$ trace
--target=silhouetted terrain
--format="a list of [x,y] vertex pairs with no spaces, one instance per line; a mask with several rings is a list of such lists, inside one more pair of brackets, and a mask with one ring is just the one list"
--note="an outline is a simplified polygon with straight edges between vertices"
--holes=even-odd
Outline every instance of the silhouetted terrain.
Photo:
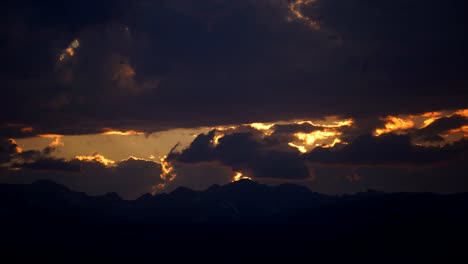
[[18,261],[47,259],[65,263],[76,260],[81,263],[87,260],[120,261],[130,263],[146,260],[155,263],[164,259],[215,260],[222,262],[236,259],[283,260],[295,262],[313,262],[318,259],[341,260],[348,262],[403,263],[440,262],[452,263],[466,259],[468,207],[468,194],[441,195],[426,193],[401,193],[389,194],[372,191],[352,195],[330,196],[313,193],[304,187],[293,185],[268,186],[244,180],[224,186],[214,186],[201,192],[180,188],[169,194],[146,195],[134,201],[124,201],[115,194],[91,197],[48,181],[42,181],[29,185],[0,185],[1,252],[4,257],[12,257]]

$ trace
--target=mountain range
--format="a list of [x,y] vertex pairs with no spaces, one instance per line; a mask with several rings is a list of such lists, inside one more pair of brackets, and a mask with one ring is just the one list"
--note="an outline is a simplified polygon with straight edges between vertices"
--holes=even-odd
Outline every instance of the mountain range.
[[168,194],[146,195],[131,201],[122,199],[115,193],[98,196],[89,196],[49,181],[40,181],[27,185],[0,184],[0,215],[2,230],[2,255],[24,260],[32,256],[36,259],[67,260],[86,258],[122,261],[148,260],[153,258],[174,259],[203,257],[218,260],[217,256],[250,257],[262,260],[273,259],[298,260],[306,258],[337,260],[348,260],[360,258],[360,262],[379,262],[383,263],[428,261],[466,258],[464,252],[468,236],[468,193],[445,195],[429,193],[385,193],[372,190],[351,195],[325,195],[312,192],[306,187],[290,184],[274,186],[263,185],[249,180],[243,180],[223,186],[215,185],[204,191],[195,191],[181,187]]

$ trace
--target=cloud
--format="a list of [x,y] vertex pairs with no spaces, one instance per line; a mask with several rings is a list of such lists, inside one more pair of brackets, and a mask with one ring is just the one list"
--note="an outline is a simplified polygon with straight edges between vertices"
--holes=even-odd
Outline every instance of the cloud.
[[231,167],[233,171],[242,171],[246,175],[253,178],[266,178],[295,179],[299,180],[306,179],[310,176],[308,169],[299,153],[292,151],[287,145],[283,146],[277,146],[272,142],[265,140],[260,137],[260,132],[254,133],[256,132],[236,132],[224,136],[219,139],[219,144],[215,145],[213,141],[216,130],[209,133],[199,135],[190,146],[179,153],[174,153],[168,157],[171,160],[184,163],[198,163],[216,161],[220,162],[225,165]]
[[30,163],[26,163],[19,165],[15,166],[17,168],[33,170],[59,171],[64,172],[80,172],[81,168],[80,164],[75,162],[66,162],[66,161],[62,159],[46,158],[40,158],[40,159]]
[[[15,18],[1,20],[1,29],[8,41],[1,44],[0,51],[4,58],[0,79],[3,85],[2,98],[8,98],[0,107],[0,124],[18,123],[35,129],[22,134],[43,133],[75,134],[100,133],[106,126],[122,130],[154,131],[177,127],[190,127],[272,121],[340,115],[359,117],[375,117],[393,114],[466,107],[466,37],[462,33],[467,21],[460,1],[380,1],[356,1],[319,0],[309,5],[300,5],[300,13],[309,19],[288,21],[293,14],[288,1],[171,1],[84,1],[71,5],[50,1],[43,3],[24,1],[10,2],[4,17]],[[57,58],[76,39],[81,44],[66,63],[57,64]],[[305,21],[320,20],[320,29],[311,29]]]
[[1,138],[0,139],[0,165],[2,165],[11,161],[15,154],[16,155],[19,151],[18,146],[15,141],[11,139]]
[[180,162],[174,162],[174,166],[177,177],[172,181],[167,183],[160,189],[155,189],[156,193],[161,192],[169,192],[181,186],[196,190],[205,190],[215,184],[223,185],[231,182],[234,172],[228,166],[215,162],[186,163]]
[[439,135],[446,132],[451,130],[460,128],[463,126],[468,124],[468,118],[460,115],[453,115],[449,117],[443,117],[436,120],[427,126],[418,130],[413,133],[413,136],[422,141],[444,141],[444,138]]
[[0,140],[0,168],[2,172],[2,176],[0,176],[0,182],[14,182],[29,183],[37,180],[46,179],[52,180],[65,185],[73,189],[86,192],[92,194],[102,194],[108,192],[116,192],[124,198],[134,199],[142,195],[153,191],[154,186],[165,182],[161,177],[162,171],[161,165],[152,161],[140,159],[133,157],[120,161],[116,162],[96,153],[89,156],[78,156],[73,159],[68,160],[54,156],[57,148],[63,146],[60,137],[54,137],[50,136],[53,140],[51,144],[42,150],[31,150],[23,151],[16,143],[13,139],[4,139]]
[[348,145],[338,149],[331,148],[327,149],[319,147],[307,154],[307,160],[314,162],[328,164],[368,165],[421,165],[452,160],[460,157],[467,153],[467,140],[462,140],[443,147],[424,147],[411,144],[411,139],[409,135],[404,135],[386,134],[379,137],[368,135],[364,135],[357,138]]
[[308,123],[304,123],[300,124],[280,124],[274,125],[273,130],[277,133],[284,133],[291,134],[301,132],[306,133],[310,133],[317,130],[319,130],[323,127],[317,126],[315,126]]
[[49,157],[47,158],[41,157],[34,161],[14,165],[14,170],[6,171],[4,175],[0,178],[0,182],[17,182],[28,183],[42,179],[48,179],[63,184],[72,189],[86,192],[93,195],[102,194],[109,192],[115,192],[127,199],[134,199],[146,193],[151,193],[155,185],[165,182],[159,177],[162,171],[160,164],[150,161],[138,159],[132,157],[126,160],[116,162],[114,166],[107,166],[99,162],[99,160],[82,160],[76,159],[70,160],[66,160]]

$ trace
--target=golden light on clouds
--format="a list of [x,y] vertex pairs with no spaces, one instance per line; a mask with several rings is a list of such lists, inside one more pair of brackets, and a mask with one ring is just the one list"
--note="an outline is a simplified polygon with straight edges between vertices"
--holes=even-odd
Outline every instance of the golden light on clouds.
[[142,132],[134,131],[136,130],[121,131],[109,129],[105,129],[105,132],[101,133],[101,135],[114,135],[125,136],[140,135],[144,135],[144,133]]
[[23,151],[24,150],[20,147],[19,146],[15,140],[10,138],[10,139],[7,140],[9,141],[11,145],[15,145],[16,146],[15,148],[15,152],[18,153],[22,153]]
[[318,21],[317,21],[312,18],[305,16],[302,12],[302,7],[312,4],[313,4],[318,1],[316,0],[294,0],[290,2],[289,6],[289,10],[292,16],[288,19],[291,21],[293,19],[301,21],[311,28],[318,30],[320,29],[320,25]]
[[336,137],[341,135],[341,132],[334,131],[330,130],[319,130],[309,133],[296,133],[295,136],[298,140],[302,141],[304,144],[309,145],[313,145],[316,141],[321,140],[325,140],[331,138],[336,138]]
[[64,135],[56,134],[40,134],[42,135],[38,135],[38,137],[43,138],[49,139],[53,139],[53,140],[48,146],[48,147],[52,147],[54,148],[59,147],[63,147],[64,145],[63,141],[62,143],[62,137],[63,139]]
[[303,146],[297,145],[291,142],[287,144],[292,147],[297,149],[300,152],[304,154],[307,153],[307,150],[305,146]]
[[333,142],[330,144],[325,144],[320,147],[327,148],[331,148],[335,147],[336,144],[341,144],[339,143],[347,145],[349,143],[344,142],[340,139],[339,138],[335,138]]
[[63,147],[64,145],[65,144],[61,141],[61,137],[56,137],[49,145],[49,147],[57,148],[58,147]]
[[459,115],[464,117],[468,117],[468,109],[462,109],[457,111],[453,114]]
[[67,47],[60,53],[58,58],[59,62],[63,62],[75,56],[76,50],[80,47],[80,43],[78,39],[75,39],[70,43],[68,47]]
[[291,147],[296,149],[301,153],[306,153],[316,147],[334,147],[337,143],[347,144],[343,142],[340,137],[343,134],[338,130],[341,128],[353,126],[354,120],[351,118],[344,119],[337,116],[329,116],[322,119],[314,120],[299,120],[281,121],[266,123],[257,122],[248,124],[244,124],[236,126],[231,125],[229,126],[221,126],[212,128],[217,130],[212,142],[212,144],[216,146],[219,144],[219,140],[226,135],[246,127],[254,129],[262,133],[264,137],[269,137],[274,134],[276,125],[301,125],[308,124],[318,129],[309,133],[300,132],[293,135],[295,139],[294,141],[286,143]]
[[75,51],[73,49],[69,47],[69,48],[66,49],[66,53],[70,56],[73,57],[75,55]]
[[387,116],[387,117],[383,119],[386,121],[385,126],[384,128],[379,128],[375,130],[375,134],[376,136],[380,136],[380,135],[392,132],[397,132],[403,130],[407,130],[413,128],[414,128],[415,125],[411,118],[401,118],[393,116]]
[[238,129],[241,126],[234,126],[230,125],[228,126],[219,126],[211,128],[212,129],[219,131],[225,131]]
[[335,129],[330,128],[326,128],[322,130],[317,130],[310,133],[304,133],[302,132],[293,134],[297,141],[289,142],[288,145],[295,148],[300,152],[304,154],[316,147],[330,148],[334,147],[337,143],[347,144],[340,139],[342,132],[340,132]]
[[335,120],[331,121],[326,119],[338,119],[335,117],[327,117],[324,122],[312,121],[297,121],[294,123],[299,124],[309,124],[313,126],[321,127],[326,128],[334,128],[349,127],[353,125],[355,120],[351,119],[339,120]]
[[244,176],[243,173],[239,172],[235,172],[235,173],[232,179],[232,182],[235,182],[246,179],[248,180],[252,180],[253,179],[247,176]]
[[251,123],[253,124],[249,124],[249,126],[257,130],[262,132],[265,136],[269,136],[272,135],[273,131],[273,130],[270,129],[276,124],[272,123],[274,124],[255,123]]
[[[436,121],[441,118],[447,118],[456,115],[468,117],[468,109],[459,109],[461,110],[449,111],[442,111],[428,112],[420,114],[415,115],[411,115],[389,116],[382,118],[385,122],[384,128],[379,128],[374,131],[374,136],[380,136],[387,133],[407,134],[410,129],[419,129],[427,127],[432,124]],[[448,138],[450,134],[462,132],[462,128],[449,131],[448,134],[440,135],[443,137]]]
[[166,182],[170,182],[174,180],[175,179],[177,175],[176,176],[175,170],[171,163],[168,161],[167,160],[167,156],[164,156],[164,157],[160,159],[160,164],[162,168],[162,172],[160,175],[161,179],[165,180]]
[[23,129],[22,127],[20,131],[24,133],[32,132],[33,131],[33,127],[24,127]]
[[64,136],[65,135],[53,134],[39,134],[41,135],[37,135],[41,138],[50,138],[54,139],[60,137],[60,138]]
[[116,164],[116,162],[112,160],[106,158],[102,155],[96,153],[90,156],[76,156],[75,159],[81,161],[92,162],[96,162],[100,163],[105,166],[111,166]]
[[466,126],[462,126],[461,128],[453,129],[448,132],[449,133],[441,136],[445,137],[449,137],[452,134],[458,134],[458,133],[462,134],[463,137],[466,138],[468,137],[468,125],[464,125]]
[[166,187],[168,183],[174,181],[177,176],[175,169],[169,161],[167,161],[167,156],[163,156],[165,157],[160,158],[160,163],[162,171],[160,175],[160,179],[164,180],[164,183],[160,183],[152,186],[152,194],[154,195],[159,192],[163,191]]
[[215,146],[219,145],[219,140],[226,135],[223,133],[216,132],[215,136],[213,137],[212,144]]
[[[423,120],[423,124],[421,128],[423,128],[428,126],[438,119],[442,117],[442,112],[428,112],[423,114],[422,113],[421,118],[425,119]],[[413,117],[415,116],[411,116],[409,117]]]

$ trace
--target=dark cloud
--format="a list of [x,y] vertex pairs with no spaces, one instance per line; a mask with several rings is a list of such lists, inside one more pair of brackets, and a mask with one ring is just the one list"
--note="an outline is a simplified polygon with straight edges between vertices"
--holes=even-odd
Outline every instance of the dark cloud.
[[113,166],[108,167],[96,161],[91,160],[87,161],[72,160],[68,161],[61,159],[43,157],[34,161],[14,165],[15,170],[6,171],[0,179],[1,182],[15,182],[28,183],[43,179],[48,179],[65,185],[73,189],[86,192],[93,195],[111,192],[115,192],[127,199],[134,199],[146,193],[152,192],[154,186],[165,182],[159,177],[162,171],[160,165],[154,162],[141,160],[130,158],[117,163]]
[[219,139],[219,144],[215,146],[213,140],[216,131],[212,131],[208,134],[202,134],[197,137],[191,145],[180,153],[174,153],[168,157],[171,160],[186,163],[197,163],[214,161],[218,161],[225,165],[231,167],[233,171],[241,171],[250,177],[259,178],[293,179],[300,180],[307,179],[310,175],[308,169],[301,156],[287,147],[277,146],[272,145],[273,141],[264,140],[263,138],[257,137],[251,132],[237,132],[226,135]]
[[169,159],[173,159],[175,155],[179,161],[187,163],[191,163],[207,161],[212,160],[215,156],[214,149],[211,145],[216,131],[212,130],[207,134],[202,134],[198,135],[188,148],[183,151],[182,153],[169,155]]
[[411,144],[411,137],[407,135],[386,134],[379,137],[375,137],[371,135],[364,135],[357,138],[347,146],[337,150],[333,148],[327,149],[319,147],[307,154],[307,160],[314,162],[332,164],[365,165],[416,165],[429,164],[451,160],[464,155],[467,151],[467,141],[463,140],[444,147],[424,147]]
[[424,192],[447,193],[458,193],[467,191],[466,187],[468,182],[468,178],[462,172],[468,169],[467,165],[468,163],[465,157],[460,158],[440,163],[427,164],[424,166],[395,166],[391,164],[376,166],[366,166],[343,164],[314,164],[314,181],[306,185],[315,192],[332,194],[341,193],[354,193],[364,191],[371,189],[388,192]]
[[79,163],[75,162],[65,162],[67,161],[61,159],[47,158],[42,158],[38,160],[30,163],[26,163],[19,165],[17,165],[17,168],[33,170],[50,170],[54,171],[73,172],[79,172],[81,167]]
[[423,141],[445,141],[440,135],[442,133],[447,132],[450,130],[459,128],[464,125],[468,124],[468,118],[458,115],[454,115],[449,117],[443,117],[434,121],[434,122],[427,126],[414,132],[413,135],[414,137]]
[[[466,107],[466,34],[463,34],[467,21],[463,11],[466,3],[457,0],[443,1],[357,1],[320,0],[318,5],[303,6],[304,14],[320,18],[322,30],[315,30],[298,20],[288,21],[287,1],[170,1],[123,1],[83,1],[73,4],[58,2],[9,1],[1,22],[2,38],[0,52],[5,59],[1,67],[2,98],[8,98],[1,106],[0,123],[22,123],[35,128],[35,132],[72,134],[95,133],[105,127],[154,131],[168,128],[278,120],[335,115],[372,117],[392,113],[424,112],[429,110]],[[62,64],[57,64],[57,56],[77,37],[81,44],[74,57]]]
[[196,190],[205,190],[215,184],[223,185],[232,182],[234,174],[231,167],[215,162],[186,163],[180,162],[174,162],[173,164],[177,177],[172,181],[166,183],[164,187],[159,191],[164,192],[170,192],[181,186]]
[[10,162],[14,155],[17,154],[17,145],[13,140],[5,138],[0,138],[0,165]]

